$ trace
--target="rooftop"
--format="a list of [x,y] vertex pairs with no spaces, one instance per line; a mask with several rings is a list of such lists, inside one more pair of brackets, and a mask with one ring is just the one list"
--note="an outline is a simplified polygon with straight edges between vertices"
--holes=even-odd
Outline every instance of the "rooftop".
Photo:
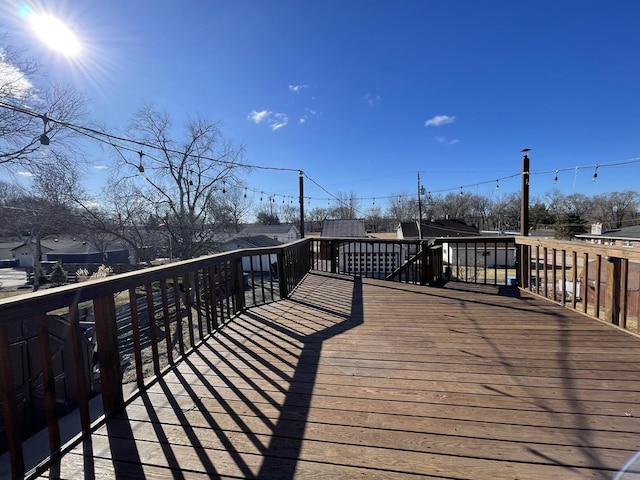
[[228,478],[341,478],[372,477],[497,479],[610,478],[640,446],[640,405],[638,401],[640,358],[637,337],[513,288],[464,284],[442,289],[317,273],[308,276],[289,299],[253,308],[234,319],[140,395],[62,459],[59,471],[62,478],[81,478],[92,470],[112,478],[208,478],[212,475]]

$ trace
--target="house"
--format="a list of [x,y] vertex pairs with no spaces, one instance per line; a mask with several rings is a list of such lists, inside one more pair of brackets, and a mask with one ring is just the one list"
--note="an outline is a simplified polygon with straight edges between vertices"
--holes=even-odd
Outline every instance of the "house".
[[17,247],[21,246],[24,242],[14,241],[5,241],[0,243],[0,267],[10,267],[17,266],[17,260],[15,259],[13,250]]
[[329,220],[325,219],[322,223],[321,232],[321,237],[336,238],[366,238],[367,235],[364,223],[359,220],[352,219],[338,220]]
[[[451,237],[458,237],[479,236],[480,232],[476,227],[468,225],[462,221],[447,219],[438,220],[425,221],[421,222],[422,238],[426,240],[433,239]],[[401,222],[398,226],[396,231],[398,239],[409,239],[414,240],[420,238],[420,231],[418,228],[418,222]]]
[[[443,240],[443,259],[446,265],[476,265],[489,267],[502,266],[514,267],[516,263],[516,252],[515,245],[509,243],[492,240],[485,242],[471,239],[467,248],[461,249],[459,244],[450,244]],[[475,227],[458,220],[444,219],[422,222],[422,239],[427,240],[433,240],[454,237],[480,237],[484,235]],[[420,238],[420,233],[417,222],[402,222],[397,228],[397,238],[414,240]]]
[[[24,242],[11,249],[11,255],[16,261],[16,266],[22,268],[34,267],[34,259],[37,248],[35,240],[31,242]],[[52,250],[43,240],[40,248],[41,256]]]
[[[283,243],[266,235],[256,235],[258,236],[238,237],[227,242],[223,247],[223,251],[257,248],[272,247],[280,245]],[[267,254],[257,256],[244,256],[242,259],[242,267],[244,272],[267,272],[275,262],[277,265],[277,253]]]
[[582,239],[588,243],[613,246],[640,248],[640,225],[632,226],[609,230],[602,232],[602,223],[597,223],[591,225],[591,233],[576,235],[576,238]]
[[109,245],[102,252],[89,242],[83,241],[75,241],[71,244],[43,252],[43,261],[60,261],[64,264],[129,264],[129,249],[122,245],[117,243]]
[[266,236],[281,243],[287,243],[292,242],[301,238],[300,231],[297,226],[288,224],[272,225],[262,225],[254,224],[245,226],[243,230],[241,230],[240,235],[242,237]]

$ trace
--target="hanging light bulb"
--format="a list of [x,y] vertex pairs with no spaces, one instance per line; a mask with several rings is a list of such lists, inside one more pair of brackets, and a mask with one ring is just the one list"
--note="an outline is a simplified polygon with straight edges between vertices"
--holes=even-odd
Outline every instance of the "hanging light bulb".
[[599,166],[600,165],[596,164],[594,173],[592,177],[592,181],[595,182],[597,181],[598,175],[598,170]]
[[40,137],[40,141],[41,145],[46,146],[50,145],[50,140],[46,133],[47,133],[47,125],[49,120],[47,115],[46,113],[41,117],[43,121],[43,133]]
[[496,183],[495,189],[498,190],[499,190],[499,181],[497,178]]
[[429,191],[427,197],[428,201],[432,201],[431,191],[430,193]]
[[373,206],[375,206],[375,198],[374,196],[372,203]]
[[247,196],[247,187],[245,187],[244,197],[246,200]]
[[227,181],[223,180],[223,188],[222,192],[223,194],[226,193],[226,182]]
[[264,201],[263,200],[263,193],[261,190],[260,197],[260,202]]
[[463,195],[463,188],[461,185],[459,195],[461,198]]
[[558,176],[559,170],[556,170],[555,172],[554,183],[555,185],[558,181]]
[[145,171],[145,170],[142,164],[142,159],[144,155],[145,154],[141,151],[139,151],[139,164],[138,169],[139,173],[144,173]]

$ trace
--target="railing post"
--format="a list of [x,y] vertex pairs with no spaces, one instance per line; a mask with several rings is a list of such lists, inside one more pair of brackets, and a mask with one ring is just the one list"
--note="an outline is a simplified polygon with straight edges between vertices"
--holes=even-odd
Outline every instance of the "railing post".
[[[110,413],[124,404],[121,380],[121,370],[117,334],[114,295],[109,295],[93,299],[96,329],[98,362],[100,373],[103,407],[104,413]],[[150,324],[154,319],[150,318]],[[153,312],[149,312],[150,317]]]
[[331,269],[331,273],[336,273],[338,269],[337,266],[338,260],[337,262],[338,250],[338,242],[332,239],[329,243],[330,261]]
[[429,249],[425,242],[420,242],[419,246],[421,253],[421,260],[420,285],[425,286],[429,281],[429,279],[433,278],[432,273],[432,263],[430,260]]
[[618,326],[620,322],[621,272],[621,259],[613,257],[604,257],[608,261],[607,268],[607,289],[606,294],[608,299],[605,317],[606,321]]
[[56,413],[56,403],[55,382],[54,375],[52,371],[52,360],[49,335],[48,331],[46,314],[40,314],[36,319],[40,361],[40,366],[42,370],[42,379],[45,413],[46,417],[50,451],[52,453],[56,451],[60,448],[61,444],[59,424]]
[[277,256],[278,274],[279,290],[280,298],[283,299],[288,296],[287,281],[286,262],[285,253],[283,250],[279,250]]
[[9,338],[7,324],[4,323],[0,325],[0,390],[2,394],[5,431],[7,437],[12,474],[12,478],[17,479],[23,477],[25,470],[24,460],[22,448],[22,435],[19,427],[20,423],[17,415],[16,394],[12,369]]
[[242,256],[236,260],[234,272],[235,282],[236,306],[237,310],[241,312],[246,310],[246,305],[244,291],[244,280],[243,275]]

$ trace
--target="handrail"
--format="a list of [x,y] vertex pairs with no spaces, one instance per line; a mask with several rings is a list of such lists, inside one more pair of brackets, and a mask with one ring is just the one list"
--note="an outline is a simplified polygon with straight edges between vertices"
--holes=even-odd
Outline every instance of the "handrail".
[[[310,241],[305,239],[282,246],[239,250],[153,267],[77,284],[42,290],[37,292],[0,300],[0,386],[4,423],[0,428],[0,447],[4,436],[14,478],[21,478],[33,465],[26,465],[21,444],[31,433],[18,419],[27,399],[32,398],[36,375],[42,378],[46,422],[38,428],[46,427],[49,432],[50,456],[59,455],[61,446],[69,438],[60,438],[57,400],[80,408],[81,431],[86,433],[90,427],[88,401],[98,393],[102,393],[102,413],[107,416],[124,405],[123,380],[134,381],[140,389],[192,351],[201,342],[248,306],[268,303],[288,296],[310,270]],[[90,380],[93,376],[91,362],[72,361],[74,372],[63,372],[67,383],[76,382],[77,398],[70,400],[56,382],[60,379],[48,330],[48,317],[60,318],[71,331],[73,348],[66,354],[77,359],[83,356],[80,338],[87,333],[94,337],[99,383]],[[16,389],[16,371],[26,367],[14,363],[20,357],[26,342],[12,342],[16,332],[28,330],[33,323],[37,328],[36,334],[40,369],[29,382],[30,387]],[[122,342],[122,315],[128,316],[132,341]],[[80,321],[80,311],[91,310],[93,321]],[[125,371],[122,357],[130,358],[134,368]],[[83,332],[82,327],[92,323],[94,328]],[[152,364],[152,369],[145,367],[146,362]]]
[[520,263],[518,271],[518,281],[521,288],[572,309],[636,333],[640,332],[638,326],[640,307],[640,250],[629,247],[591,244],[580,241],[567,241],[529,237],[517,237],[516,242]]

